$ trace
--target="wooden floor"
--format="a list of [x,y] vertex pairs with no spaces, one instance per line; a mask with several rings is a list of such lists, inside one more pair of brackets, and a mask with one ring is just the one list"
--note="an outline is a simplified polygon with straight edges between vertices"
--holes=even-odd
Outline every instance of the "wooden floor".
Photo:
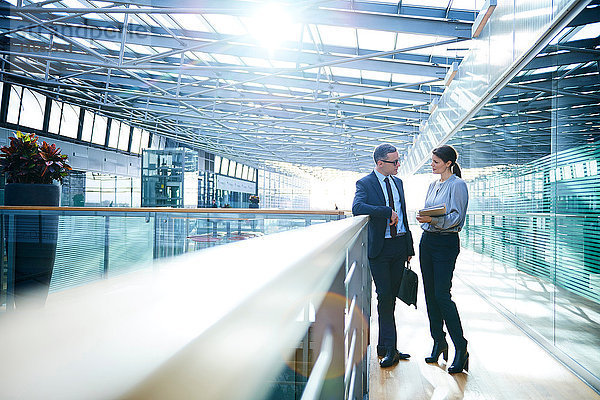
[[[498,399],[514,400],[537,399],[600,399],[600,396],[559,363],[496,311],[486,302],[456,277],[453,281],[453,297],[457,304],[469,345],[470,361],[469,372],[453,375],[446,373],[447,366],[440,355],[440,364],[428,364],[423,361],[431,350],[432,342],[429,332],[422,287],[419,287],[418,310],[398,302],[396,309],[396,318],[398,329],[398,350],[412,355],[410,361],[402,361],[394,367],[383,369],[379,367],[375,347],[378,332],[376,302],[374,298],[371,322],[371,351],[369,385],[369,400],[408,399],[412,400],[429,399]],[[448,365],[452,362],[454,351],[451,346]],[[413,262],[418,273],[418,259]]]

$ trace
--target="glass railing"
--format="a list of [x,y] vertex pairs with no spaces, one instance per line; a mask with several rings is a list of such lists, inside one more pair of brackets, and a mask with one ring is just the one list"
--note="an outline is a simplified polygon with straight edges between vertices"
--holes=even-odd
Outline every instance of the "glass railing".
[[[341,218],[343,214],[281,213],[217,213],[209,216],[196,213],[161,211],[125,211],[115,212],[80,210],[27,210],[3,209],[3,242],[14,243],[21,231],[11,228],[30,222],[29,229],[48,216],[58,217],[57,266],[61,251],[71,251],[72,273],[90,270],[88,253],[95,243],[102,251],[94,253],[96,282],[49,292],[45,306],[20,312],[21,305],[0,316],[0,373],[4,382],[0,387],[0,398],[133,398],[269,399],[364,398],[368,387],[368,354],[371,283],[366,252],[366,217],[347,218],[324,224],[315,223]],[[206,228],[206,221],[196,225],[197,219],[210,217],[209,228],[219,214],[217,236],[225,238],[240,234],[234,230],[241,222],[242,232],[266,233],[303,225],[311,226],[247,240],[232,239],[233,243],[197,252],[190,237],[208,233],[194,228],[180,238],[185,226]],[[19,243],[5,246],[4,270],[10,267]],[[191,251],[176,257],[157,259],[162,244],[173,252]],[[52,239],[47,229],[40,242]],[[103,276],[99,264],[108,263]],[[162,227],[146,231],[146,225]],[[153,239],[143,247],[145,237]]]
[[[264,210],[182,209],[74,208],[64,207],[36,209],[27,207],[0,207],[5,240],[1,242],[2,260],[0,302],[2,310],[13,307],[11,301],[14,264],[9,256],[10,251],[15,251],[15,246],[5,246],[16,241],[24,242],[16,247],[23,248],[22,252],[31,253],[27,246],[38,248],[52,236],[56,249],[49,287],[50,293],[139,269],[151,268],[154,260],[256,237],[344,218],[344,213],[339,211],[328,212]],[[58,228],[44,228],[40,231],[39,221],[56,224]]]
[[[600,218],[598,213],[578,213],[568,214],[544,212],[531,213],[525,212],[517,213],[485,211],[469,212],[462,236],[462,244],[474,253],[463,261],[459,274],[482,294],[488,297],[510,318],[517,323],[552,353],[577,371],[578,375],[593,387],[600,388],[600,337],[597,333],[600,326],[597,318],[589,317],[600,314]],[[576,331],[576,341],[572,334]]]

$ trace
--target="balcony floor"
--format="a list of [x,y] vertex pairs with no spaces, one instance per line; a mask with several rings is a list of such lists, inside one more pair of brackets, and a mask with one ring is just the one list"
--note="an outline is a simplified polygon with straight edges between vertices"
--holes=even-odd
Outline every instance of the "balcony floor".
[[[383,369],[379,367],[375,347],[378,330],[375,291],[373,286],[373,305],[371,321],[371,351],[369,381],[369,400],[408,399],[412,400],[431,399],[492,399],[496,400],[557,399],[600,399],[598,394],[506,319],[455,275],[453,282],[453,297],[457,304],[469,346],[470,360],[469,373],[450,375],[445,371],[453,359],[454,351],[450,343],[448,366],[440,356],[440,364],[427,364],[424,360],[431,350],[432,342],[429,332],[424,298],[421,283],[419,288],[418,309],[411,308],[398,301],[396,308],[396,318],[398,329],[398,347],[400,351],[411,354],[410,361],[402,361],[394,367]],[[418,257],[411,263],[419,275]]]

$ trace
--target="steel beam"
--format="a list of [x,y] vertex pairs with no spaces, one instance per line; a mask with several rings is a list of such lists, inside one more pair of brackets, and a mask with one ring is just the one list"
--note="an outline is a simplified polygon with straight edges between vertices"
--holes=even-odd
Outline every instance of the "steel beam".
[[[376,14],[352,11],[317,8],[306,8],[308,9],[293,10],[292,17],[296,23],[308,23],[347,27],[362,29],[448,37],[471,38],[471,22],[453,21],[405,16],[396,14]],[[214,3],[214,7],[204,5],[191,7],[182,7],[180,2],[172,7],[152,7],[136,8],[136,13],[141,14],[222,14],[234,16],[247,16],[251,17],[261,10],[255,7],[248,7],[248,3],[223,1],[223,2]],[[91,13],[116,14],[131,13],[128,9],[119,7],[87,8],[70,7],[66,8],[31,7],[33,6],[19,7],[7,6],[8,13],[16,13],[39,14],[49,19],[56,14],[84,14]]]

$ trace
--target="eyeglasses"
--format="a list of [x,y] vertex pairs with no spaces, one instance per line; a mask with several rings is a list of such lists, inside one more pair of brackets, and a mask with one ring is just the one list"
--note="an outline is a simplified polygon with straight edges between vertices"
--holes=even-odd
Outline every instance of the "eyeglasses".
[[393,161],[379,160],[385,163],[389,163],[391,164],[398,165],[400,161],[398,160],[400,159],[397,159]]

